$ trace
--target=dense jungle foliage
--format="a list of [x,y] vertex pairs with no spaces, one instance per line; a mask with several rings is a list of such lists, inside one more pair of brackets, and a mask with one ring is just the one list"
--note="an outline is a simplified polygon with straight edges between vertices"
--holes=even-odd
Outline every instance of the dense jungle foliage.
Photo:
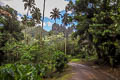
[[[42,48],[41,46],[38,38],[37,38],[38,40],[33,41],[33,38],[31,43],[28,44],[29,40],[28,40],[30,36],[28,35],[24,29],[26,28],[24,27],[33,26],[33,22],[29,20],[30,21],[25,20],[25,16],[23,19],[23,22],[18,21],[17,18],[17,11],[11,8],[7,5],[8,6],[1,6],[0,9],[2,9],[12,14],[12,18],[8,16],[1,14],[0,19],[0,25],[1,23],[0,30],[0,79],[3,80],[42,80],[42,78],[47,78],[51,76],[50,74],[56,71],[58,72],[62,72],[68,62],[67,56],[63,52],[58,49],[56,50],[54,45],[49,45],[47,41],[42,44]],[[38,36],[38,34],[34,37]]]
[[[109,64],[113,66],[120,64],[120,47],[119,43],[120,37],[119,39],[120,35],[119,21],[120,19],[120,4],[119,0],[77,0],[75,4],[75,5],[72,6],[74,7],[73,9],[74,15],[73,20],[77,21],[78,23],[77,27],[76,25],[76,30],[77,30],[74,34],[75,37],[79,35],[79,43],[81,47],[82,48],[86,48],[83,50],[86,50],[89,55],[93,54],[97,54],[98,60],[98,62],[106,64]],[[81,45],[82,43],[82,47]]]
[[[59,72],[59,73],[63,72],[66,67],[70,59],[75,58],[86,59],[90,60],[91,59],[95,59],[96,63],[99,64],[109,65],[112,67],[117,67],[120,63],[120,9],[120,1],[118,0],[76,0],[74,1],[70,0],[65,9],[65,13],[61,15],[59,9],[55,8],[51,13],[51,14],[50,18],[55,20],[54,26],[55,24],[57,27],[56,19],[62,18],[62,24],[65,28],[66,29],[62,32],[57,34],[53,31],[52,30],[48,32],[43,29],[43,25],[36,28],[36,24],[44,23],[41,21],[44,21],[44,16],[41,16],[41,12],[40,9],[35,6],[35,0],[23,0],[24,6],[25,6],[25,10],[27,10],[27,14],[22,16],[22,21],[18,21],[17,17],[18,13],[18,12],[9,6],[8,5],[4,6],[0,6],[0,10],[1,10],[6,11],[3,13],[0,11],[0,80],[43,80],[43,79],[51,77],[51,74],[55,72]],[[66,26],[73,27],[74,27],[74,30],[72,34],[68,35],[67,36],[67,31]],[[32,18],[28,18],[28,14],[32,14]]]

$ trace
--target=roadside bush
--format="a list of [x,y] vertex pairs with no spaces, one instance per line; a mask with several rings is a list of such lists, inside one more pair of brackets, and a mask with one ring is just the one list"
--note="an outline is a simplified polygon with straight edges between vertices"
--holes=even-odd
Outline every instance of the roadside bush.
[[63,71],[63,70],[68,62],[67,56],[62,52],[58,51],[57,50],[54,54],[53,58],[56,70],[59,72]]
[[37,68],[30,64],[26,65],[18,64],[13,65],[15,64],[8,64],[6,65],[5,65],[1,67],[0,68],[0,79],[3,80],[42,80],[40,77],[40,75],[38,75],[38,70],[36,69]]
[[[8,57],[4,60],[6,61],[7,59],[7,63],[3,62],[5,63],[0,67],[0,79],[3,80],[41,80],[41,78],[45,78],[50,77],[51,73],[56,71],[61,72],[65,67],[68,61],[67,57],[64,53],[60,51],[56,51],[54,47],[52,46],[42,45],[44,46],[40,47],[39,44],[27,45],[25,45],[19,42],[7,42],[5,46],[6,47],[0,48],[6,53],[5,56]],[[12,64],[13,63],[15,64]]]
[[28,46],[20,42],[18,42],[13,39],[11,41],[7,41],[4,46],[5,47],[1,47],[0,50],[5,54],[3,56],[4,58],[2,63],[6,64],[7,63],[13,63],[21,60],[21,56],[25,55],[23,54],[28,52],[27,51]]

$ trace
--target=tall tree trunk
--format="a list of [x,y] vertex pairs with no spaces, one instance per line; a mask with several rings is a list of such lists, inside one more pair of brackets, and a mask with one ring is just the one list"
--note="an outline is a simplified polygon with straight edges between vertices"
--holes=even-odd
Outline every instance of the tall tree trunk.
[[28,17],[30,9],[30,6],[27,11],[27,17]]
[[65,28],[65,56],[67,52],[67,30]]
[[40,38],[40,43],[42,46],[42,39],[43,33],[42,35],[44,23],[44,19],[45,7],[45,1],[47,0],[44,0],[43,10],[43,14],[42,25],[42,30],[39,32],[41,33]]
[[25,29],[25,44],[27,40],[27,36],[26,27]]
[[27,41],[26,43],[27,39],[27,35],[26,26],[26,22],[24,25],[25,29],[23,30],[25,30],[24,33],[24,37],[25,39],[24,40],[26,45]]
[[[28,46],[29,40],[28,42],[27,32],[27,28],[29,27],[26,22],[26,32],[25,30],[26,34],[25,32],[26,36],[26,43]],[[28,19],[30,8],[29,6],[27,13],[27,17]]]
[[55,25],[56,23],[56,18],[55,20]]

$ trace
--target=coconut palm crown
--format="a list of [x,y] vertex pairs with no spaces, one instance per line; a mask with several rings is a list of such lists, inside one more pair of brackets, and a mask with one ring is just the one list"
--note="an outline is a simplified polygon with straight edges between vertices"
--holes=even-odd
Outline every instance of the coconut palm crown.
[[51,19],[54,19],[56,24],[56,19],[59,19],[61,14],[60,13],[59,9],[57,8],[55,8],[51,11],[53,12],[49,12],[51,13],[51,17],[50,15]]
[[31,10],[33,20],[37,23],[40,23],[41,19],[41,13],[39,8],[35,7],[33,7],[32,12]]
[[28,9],[27,10],[27,15],[28,17],[28,13],[32,10],[31,9],[35,4],[35,0],[23,0],[24,4],[24,10]]

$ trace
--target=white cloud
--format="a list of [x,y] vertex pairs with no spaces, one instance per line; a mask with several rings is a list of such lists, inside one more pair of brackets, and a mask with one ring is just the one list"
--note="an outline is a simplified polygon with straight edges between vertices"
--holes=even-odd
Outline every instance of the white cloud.
[[[42,26],[42,21],[40,24],[36,24],[36,26]],[[44,22],[43,26],[46,26],[46,23]]]
[[[44,22],[43,26],[46,26],[46,23]],[[42,23],[41,24],[42,26]]]
[[21,16],[19,14],[17,17],[17,20],[22,21]]
[[3,4],[0,0],[0,6],[4,6],[4,2]]
[[[46,0],[46,6],[45,15],[46,17],[50,17],[50,13],[52,10],[52,9],[56,7],[60,9],[60,11],[64,10],[64,9],[68,2],[63,0]],[[7,4],[16,10],[20,13],[22,14],[26,14],[28,12],[24,10],[24,2],[23,4],[22,0],[9,0],[11,1],[5,0],[0,0],[4,3]],[[43,4],[44,0],[36,0],[36,4],[38,8],[39,7],[41,11],[41,14],[43,9]]]
[[11,1],[4,0],[0,0],[4,3],[7,4],[11,7],[18,11],[18,12],[22,14],[26,14],[28,12],[24,10],[24,2],[23,4],[22,0],[9,0]]
[[47,25],[51,27],[52,25],[52,23],[51,22],[46,23],[49,24]]
[[73,13],[71,12],[73,11],[68,11],[69,14]]

